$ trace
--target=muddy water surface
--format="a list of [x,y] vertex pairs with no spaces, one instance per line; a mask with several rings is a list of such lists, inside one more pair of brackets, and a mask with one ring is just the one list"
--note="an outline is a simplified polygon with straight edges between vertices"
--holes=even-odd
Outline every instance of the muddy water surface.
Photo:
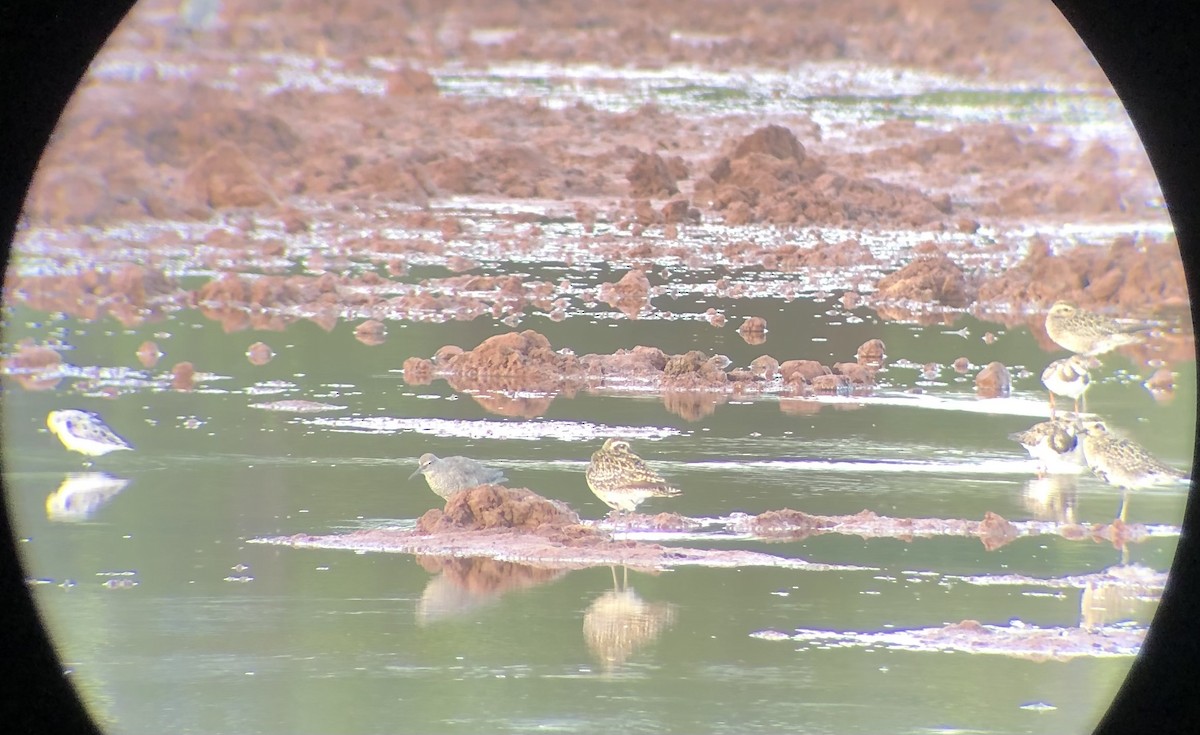
[[[97,104],[71,112],[33,193],[5,288],[4,474],[31,585],[72,681],[109,732],[831,732],[1087,732],[1127,672],[1166,581],[1187,484],[1135,493],[1124,534],[1108,531],[1122,495],[1091,474],[1044,476],[1009,435],[1049,416],[1041,369],[1065,353],[1045,337],[1042,314],[1057,297],[1154,324],[1148,342],[1104,356],[1087,407],[1174,467],[1189,468],[1196,406],[1194,346],[1172,232],[1131,126],[1102,79],[1071,83],[993,58],[994,76],[956,64],[896,59],[851,39],[844,56],[770,62],[770,39],[753,15],[741,32],[767,45],[733,53],[698,26],[660,39],[674,55],[617,62],[586,42],[568,65],[550,31],[514,47],[503,19],[470,7],[439,20],[443,52],[387,53],[365,25],[359,50],[332,24],[319,45],[296,15],[294,38],[274,39],[276,21],[232,6],[215,29],[171,36],[175,15],[155,4],[94,66],[83,94]],[[640,508],[697,520],[688,530],[605,525],[614,540],[681,548],[652,567],[391,553],[352,541],[409,532],[441,500],[410,475],[420,454],[470,455],[593,522],[608,512],[583,481],[589,456],[609,436],[621,436],[684,493]],[[729,358],[687,391],[621,371],[558,377],[498,365],[470,375],[448,369],[447,344],[471,351],[490,338],[528,329],[544,337],[563,362],[640,347]],[[46,413],[69,406],[94,410],[137,448],[84,463],[45,430]],[[885,345],[880,367],[836,381],[788,381],[764,358],[854,364],[870,339]],[[746,518],[784,509],[867,520],[813,533],[766,533]],[[682,563],[692,549],[757,552],[754,564]],[[993,361],[1007,368],[1012,388],[994,395],[976,377]],[[284,49],[234,51],[237,32],[269,37]],[[141,106],[170,107],[176,117],[130,119]],[[932,519],[930,533],[903,532],[908,519]],[[129,155],[124,172],[104,168],[109,155]],[[929,277],[885,280],[912,265]],[[982,533],[1008,519],[1020,533]],[[738,329],[752,316],[767,329]]]

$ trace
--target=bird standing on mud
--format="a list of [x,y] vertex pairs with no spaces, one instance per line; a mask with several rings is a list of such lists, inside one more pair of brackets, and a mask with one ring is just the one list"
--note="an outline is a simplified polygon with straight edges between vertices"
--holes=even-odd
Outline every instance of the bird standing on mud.
[[1065,301],[1058,301],[1050,308],[1045,320],[1045,327],[1048,335],[1056,344],[1079,355],[1094,356],[1108,352],[1121,346],[1141,341],[1142,335],[1135,333],[1141,326],[1128,326],[1114,319],[1080,309]]
[[632,513],[642,502],[651,497],[672,497],[682,494],[680,490],[669,485],[665,479],[649,468],[643,460],[631,451],[629,442],[610,437],[592,456],[585,474],[589,487],[596,496],[612,509]]
[[454,456],[440,458],[431,453],[425,453],[418,459],[418,469],[409,477],[410,481],[419,474],[424,475],[429,487],[434,493],[447,500],[455,492],[481,485],[492,484],[502,484],[508,481],[503,472],[470,458],[462,456]]
[[67,449],[92,457],[101,456],[114,451],[132,450],[133,446],[110,428],[106,424],[100,416],[93,412],[75,409],[53,410],[47,415],[46,424],[49,429],[63,444]]

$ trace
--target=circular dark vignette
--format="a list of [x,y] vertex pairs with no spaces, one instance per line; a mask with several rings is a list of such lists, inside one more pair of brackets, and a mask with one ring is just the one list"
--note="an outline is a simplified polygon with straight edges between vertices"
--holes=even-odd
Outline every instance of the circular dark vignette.
[[[1200,57],[1195,53],[1194,40],[1200,37],[1200,20],[1190,0],[1145,5],[1118,0],[1054,0],[1099,63],[1127,109],[1157,175],[1180,246],[1191,294],[1200,289],[1200,139]],[[0,12],[0,189],[0,229],[5,233],[2,264],[6,265],[24,196],[48,137],[87,65],[132,5],[132,0],[9,0]],[[1164,596],[1142,650],[1096,733],[1192,733],[1200,731],[1200,638],[1194,628],[1200,616],[1200,505],[1193,491],[1184,513],[1183,530]],[[0,649],[9,673],[0,696],[0,720],[6,733],[98,733],[62,672],[62,666],[40,624],[18,560],[6,504],[0,503],[3,532],[0,574]],[[1191,303],[1193,324],[1200,321],[1196,298]]]

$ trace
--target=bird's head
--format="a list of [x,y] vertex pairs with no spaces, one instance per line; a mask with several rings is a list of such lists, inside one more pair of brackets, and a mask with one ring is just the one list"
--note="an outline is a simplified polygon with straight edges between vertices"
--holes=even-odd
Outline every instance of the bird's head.
[[410,476],[410,480],[414,478],[418,475],[424,473],[432,464],[438,460],[437,456],[431,453],[425,453],[418,458],[418,468]]
[[1077,310],[1075,306],[1066,301],[1058,301],[1052,305],[1049,311],[1049,316],[1060,318],[1068,318],[1074,316]]
[[603,449],[605,450],[624,453],[629,453],[631,449],[629,442],[625,440],[616,438],[609,438],[604,442]]

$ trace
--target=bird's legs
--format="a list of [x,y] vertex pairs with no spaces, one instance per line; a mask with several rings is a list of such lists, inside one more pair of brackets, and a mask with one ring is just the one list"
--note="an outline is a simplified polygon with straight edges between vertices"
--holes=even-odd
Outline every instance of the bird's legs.
[[1123,524],[1125,525],[1128,500],[1128,490],[1122,489],[1122,498],[1118,517]]

